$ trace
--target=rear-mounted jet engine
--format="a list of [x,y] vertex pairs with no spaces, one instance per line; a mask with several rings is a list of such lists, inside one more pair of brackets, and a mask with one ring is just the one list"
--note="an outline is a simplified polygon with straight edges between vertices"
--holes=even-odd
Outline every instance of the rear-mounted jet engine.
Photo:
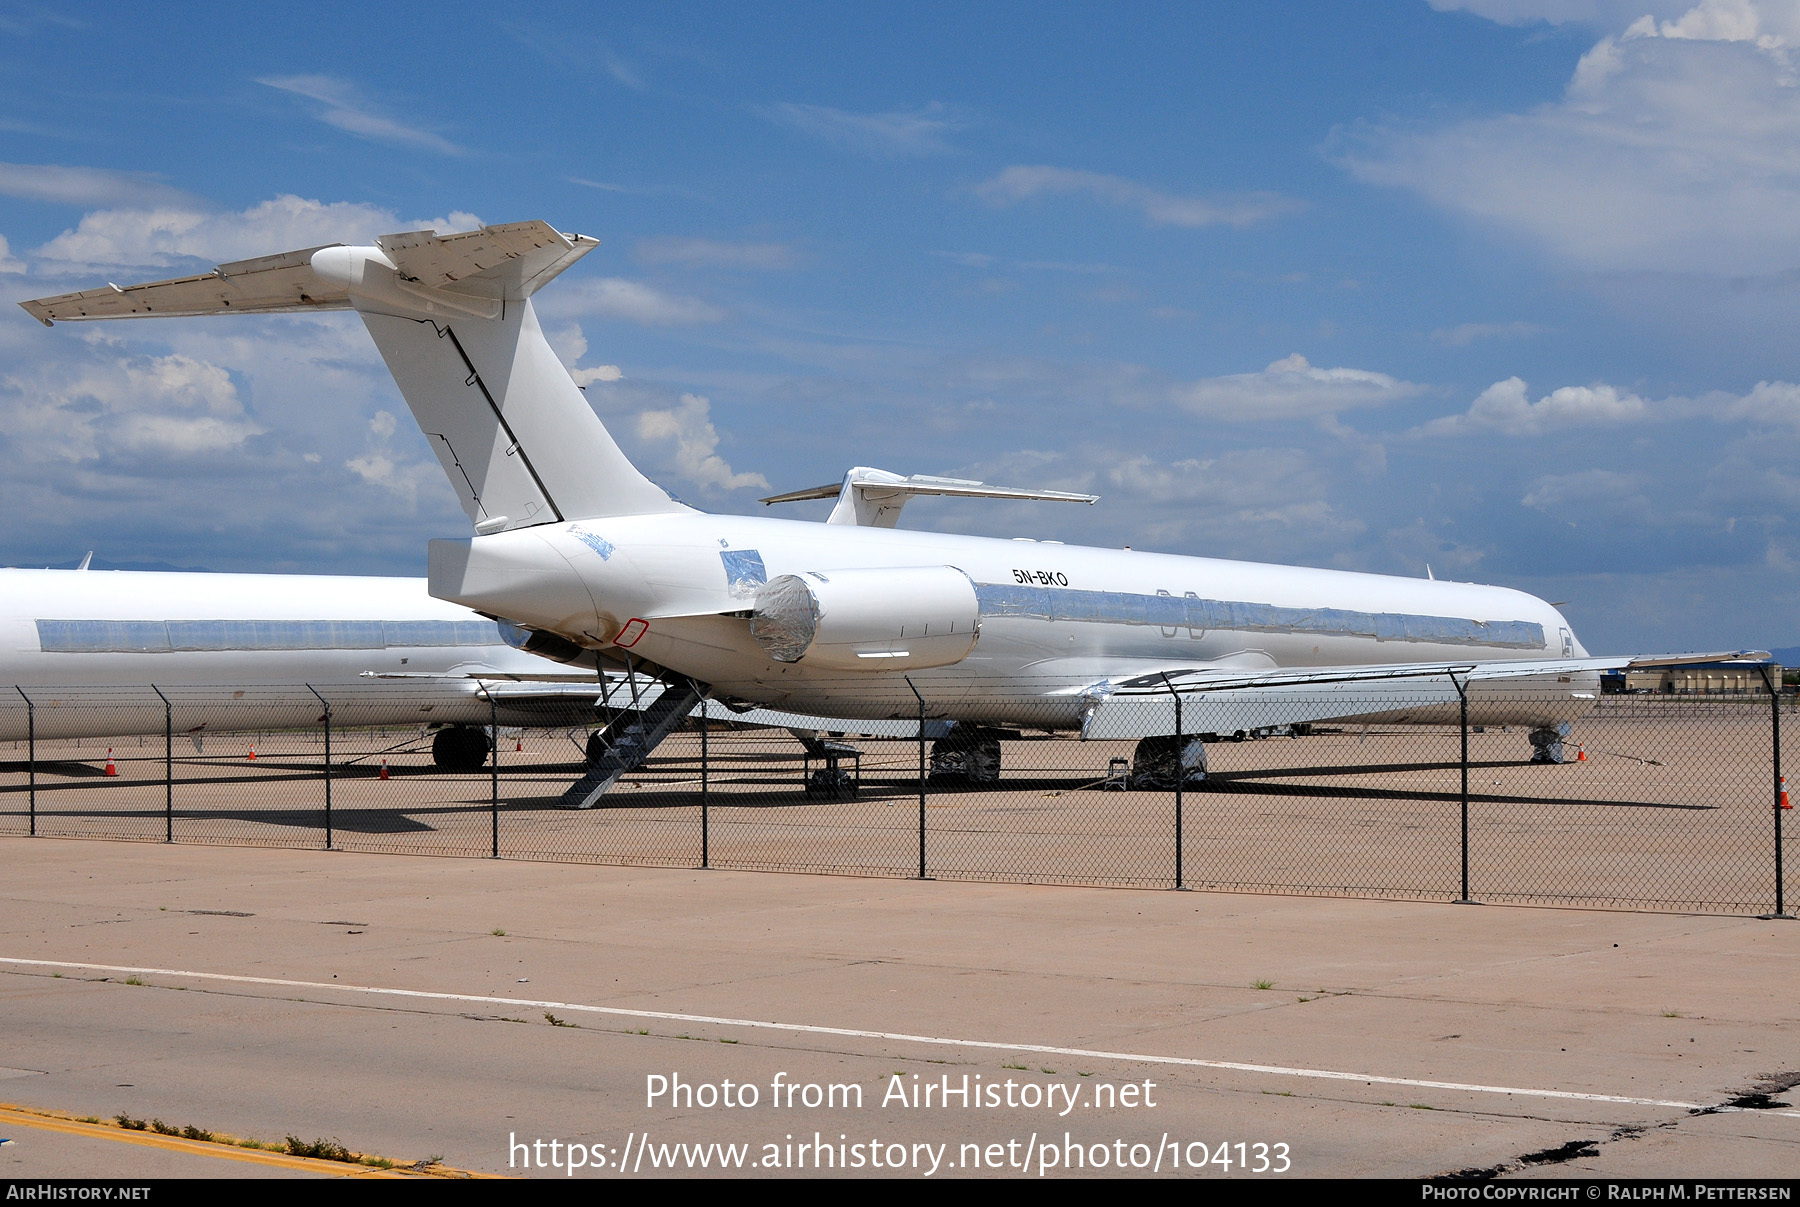
[[943,567],[837,570],[778,576],[757,591],[750,629],[757,644],[775,661],[853,672],[911,670],[947,666],[964,660],[978,637],[979,606],[971,579],[960,568]]

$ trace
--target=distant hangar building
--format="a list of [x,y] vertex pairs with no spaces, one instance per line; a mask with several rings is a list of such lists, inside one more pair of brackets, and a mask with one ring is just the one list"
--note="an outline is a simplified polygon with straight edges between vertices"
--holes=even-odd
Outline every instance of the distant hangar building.
[[[1767,690],[1761,668],[1755,665],[1725,665],[1717,663],[1696,663],[1655,666],[1612,672],[1603,676],[1603,691],[1639,694],[1720,696],[1766,694]],[[1784,668],[1778,664],[1767,664],[1770,681],[1778,686],[1782,683]]]

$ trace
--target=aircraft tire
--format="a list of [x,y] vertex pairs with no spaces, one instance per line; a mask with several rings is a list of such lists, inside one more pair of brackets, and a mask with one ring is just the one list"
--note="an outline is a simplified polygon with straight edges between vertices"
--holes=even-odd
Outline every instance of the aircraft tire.
[[939,740],[933,744],[931,755],[931,774],[933,778],[958,779],[972,785],[987,785],[999,782],[1002,760],[1001,746],[998,739],[977,733],[973,734],[953,735]]
[[1184,737],[1179,740],[1173,735],[1146,737],[1138,743],[1133,755],[1129,781],[1132,787],[1141,790],[1172,790],[1179,779],[1186,786],[1196,786],[1204,783],[1206,776],[1206,756],[1204,743],[1198,738]]
[[470,726],[457,725],[440,728],[433,737],[432,754],[434,765],[443,770],[462,772],[477,770],[485,765],[491,746],[487,733],[481,729]]

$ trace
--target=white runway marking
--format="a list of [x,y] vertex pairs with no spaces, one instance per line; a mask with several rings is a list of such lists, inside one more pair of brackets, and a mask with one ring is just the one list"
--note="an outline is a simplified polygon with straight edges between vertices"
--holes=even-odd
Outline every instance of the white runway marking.
[[[1745,1109],[1681,1101],[1547,1089],[1450,1082],[1350,1072],[1024,1043],[1013,1043],[592,1005],[559,1001],[440,992],[156,968],[0,957],[0,964],[171,978],[425,1000],[580,1012],[632,1019],[676,1022],[848,1038],[869,1039],[945,1047],[1065,1056],[1370,1084],[1571,1101],[1728,1112]],[[1800,1111],[1757,1111],[1760,1114],[1800,1119]]]

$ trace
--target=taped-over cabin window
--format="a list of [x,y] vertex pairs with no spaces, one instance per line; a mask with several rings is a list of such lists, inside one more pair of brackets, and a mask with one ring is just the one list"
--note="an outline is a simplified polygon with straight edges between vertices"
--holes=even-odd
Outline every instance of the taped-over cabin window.
[[1358,636],[1387,641],[1529,649],[1544,649],[1544,633],[1540,623],[1514,620],[1482,621],[1452,617],[1394,613],[1368,613],[1343,609],[1286,607],[1271,604],[1008,584],[976,584],[977,597],[982,617],[1027,617],[1048,620],[1155,626],[1165,629],[1216,630]]
[[493,646],[503,644],[496,622],[484,620],[181,620],[155,621],[71,620],[40,619],[36,623],[43,652],[92,653],[185,652],[266,650],[366,650],[394,648]]

